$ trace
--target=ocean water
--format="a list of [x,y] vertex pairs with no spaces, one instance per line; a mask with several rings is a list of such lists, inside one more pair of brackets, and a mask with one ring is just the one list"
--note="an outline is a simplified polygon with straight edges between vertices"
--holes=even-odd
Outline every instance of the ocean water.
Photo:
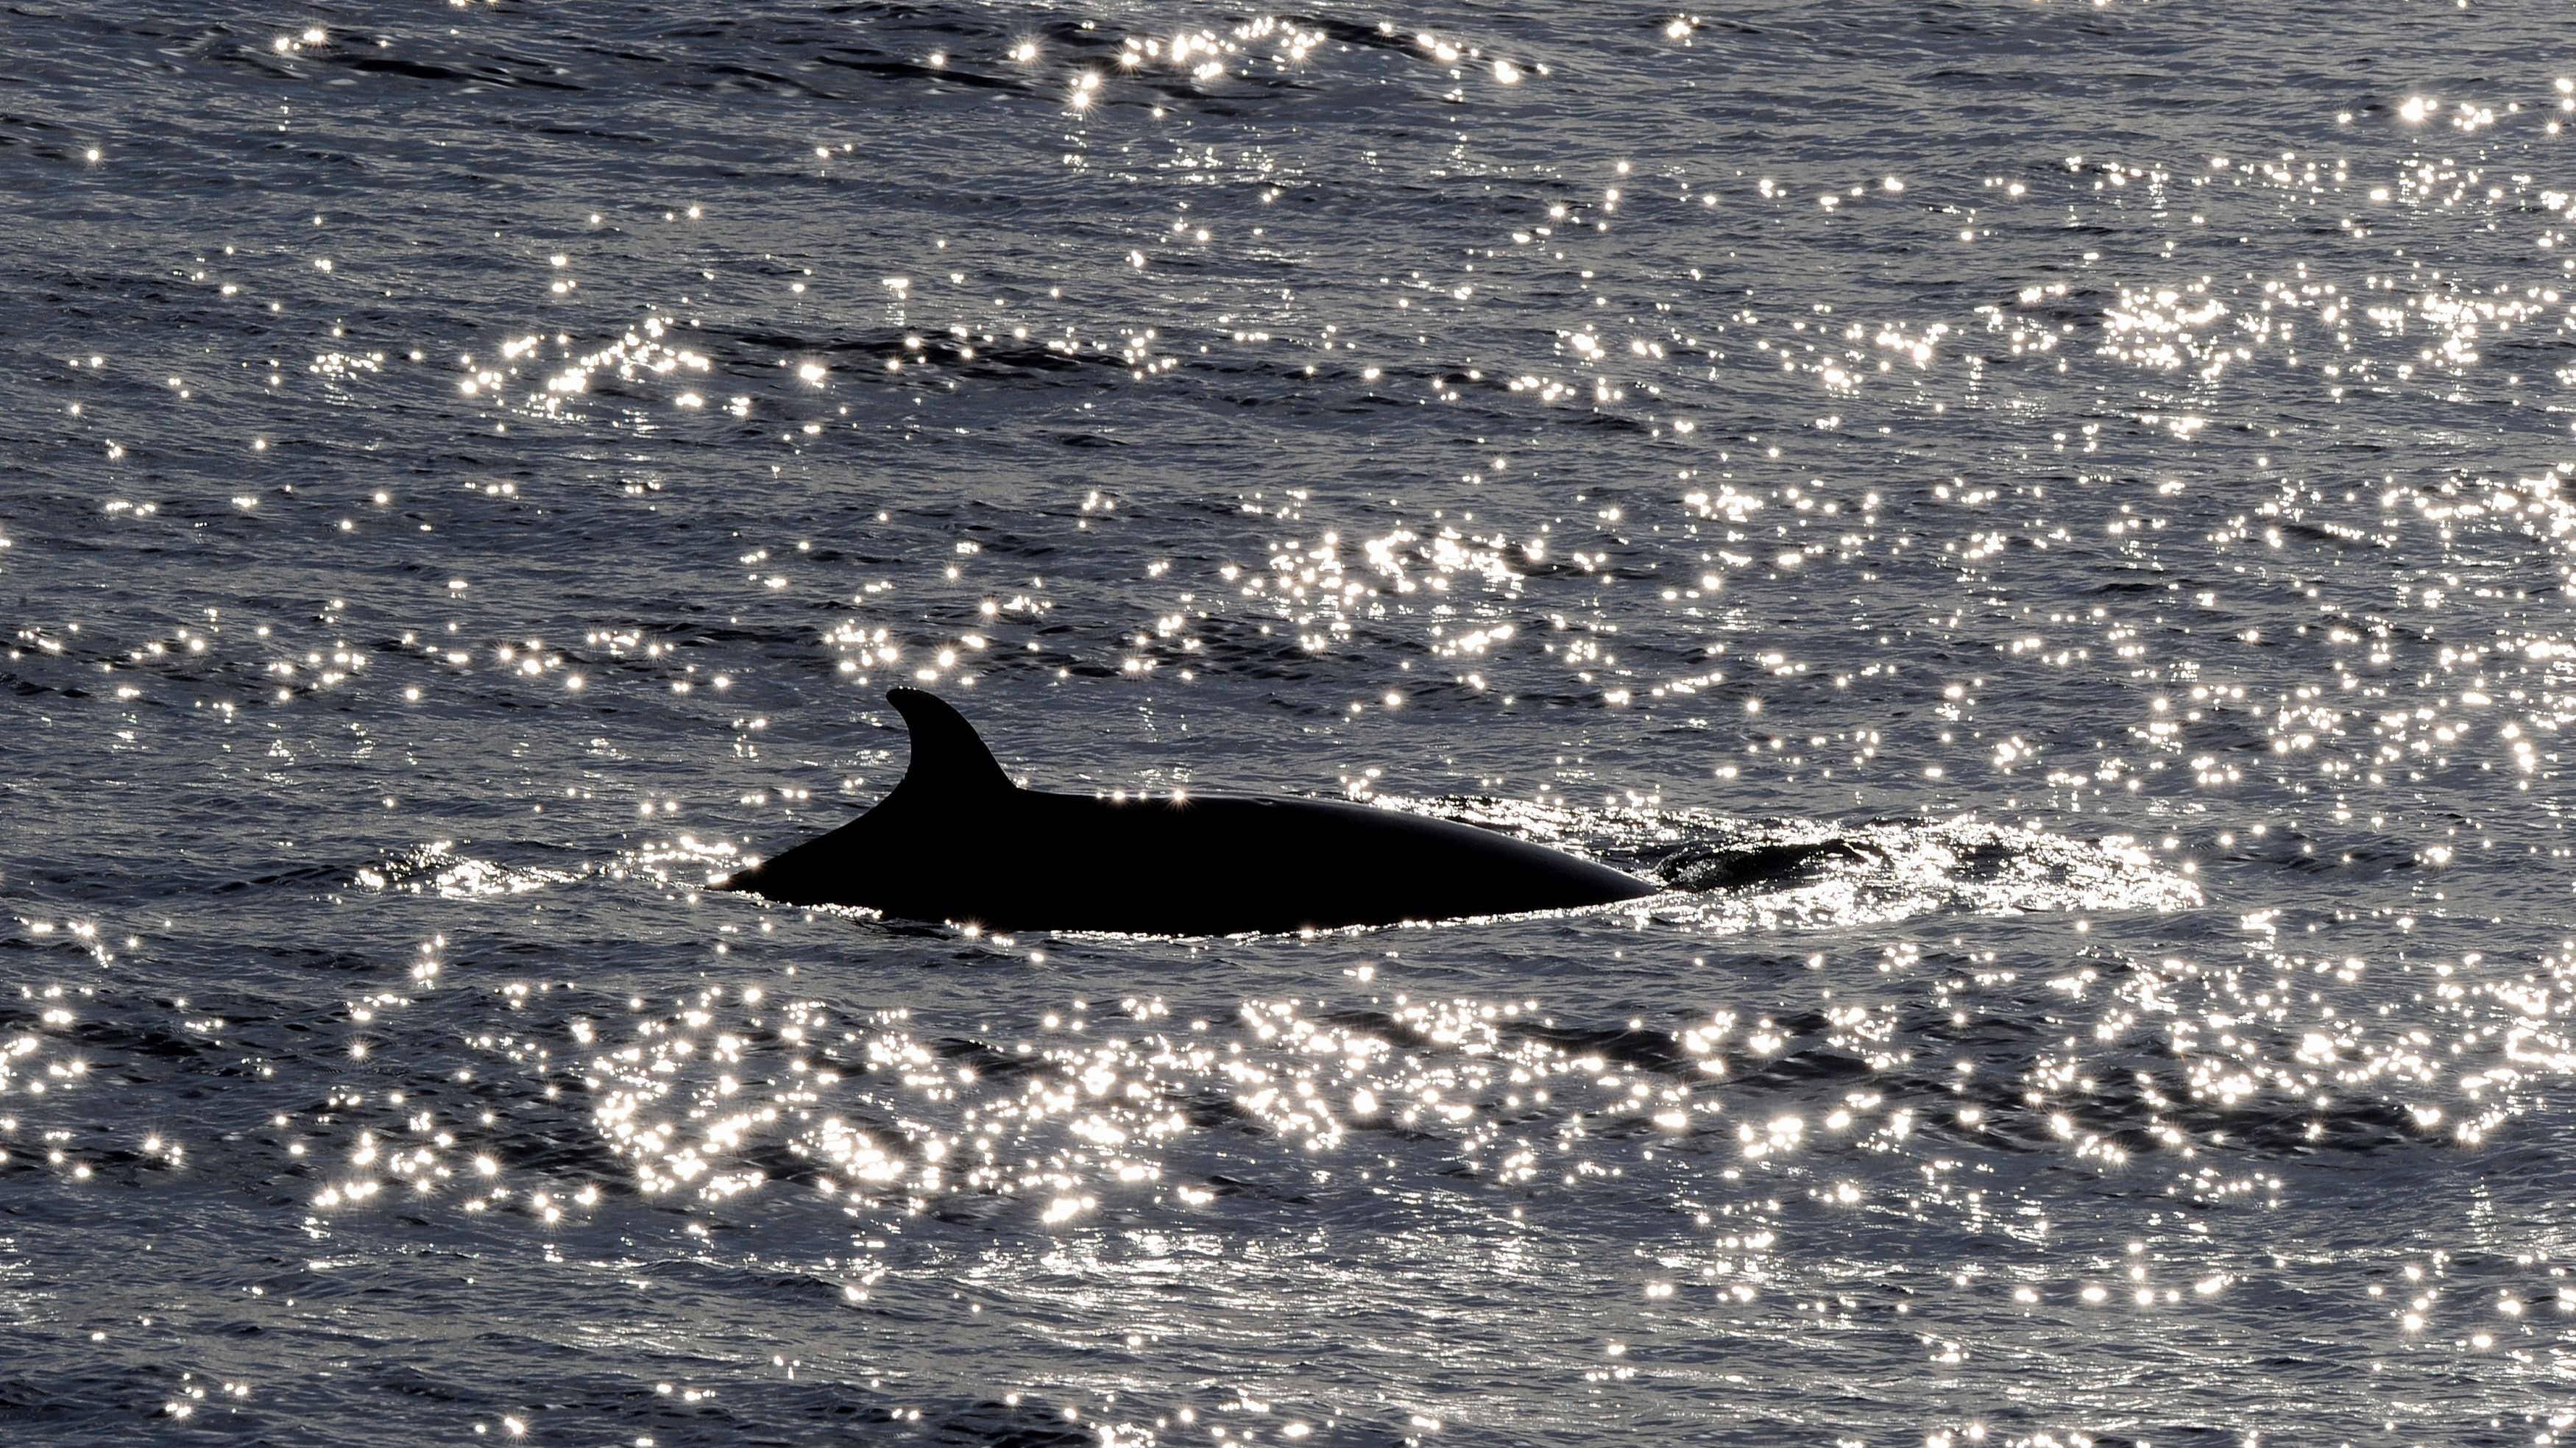
[[[2516,3],[1799,3],[1249,11],[1164,4],[266,5],[18,5],[0,17],[0,699],[0,1427],[12,1442],[1250,1444],[2552,1444],[2576,1421],[2576,915],[2564,728],[2576,715],[2576,60],[2562,6]],[[851,818],[901,773],[896,682],[955,701],[1014,773],[1049,788],[1350,796],[1524,832],[1671,883],[1637,907],[1292,938],[999,937],[703,893],[708,876]],[[997,840],[993,872],[1048,868]]]

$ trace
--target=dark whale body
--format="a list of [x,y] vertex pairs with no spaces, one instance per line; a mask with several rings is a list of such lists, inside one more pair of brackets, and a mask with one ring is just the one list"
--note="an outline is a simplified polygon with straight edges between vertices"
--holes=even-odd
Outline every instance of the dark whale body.
[[1350,803],[1222,797],[1120,801],[1039,792],[1014,786],[962,715],[926,692],[899,687],[888,694],[911,731],[912,755],[901,783],[863,817],[725,879],[716,889],[753,892],[780,903],[866,906],[890,916],[1011,930],[1050,930],[1207,935],[1337,928],[1597,905],[1657,894],[1655,887],[1618,871],[1489,830]]

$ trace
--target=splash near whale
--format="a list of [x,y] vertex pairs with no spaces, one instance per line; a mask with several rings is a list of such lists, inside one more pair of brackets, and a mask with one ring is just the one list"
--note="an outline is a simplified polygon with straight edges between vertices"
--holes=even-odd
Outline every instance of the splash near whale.
[[921,690],[897,687],[887,695],[909,727],[912,754],[900,784],[859,819],[722,880],[716,887],[790,904],[856,906],[896,917],[1011,930],[1032,929],[1174,935],[1224,935],[1396,924],[1602,905],[1658,894],[1657,886],[1600,864],[1475,826],[1342,802],[1221,796],[1115,800],[1041,792],[1014,785],[970,724],[952,706]]

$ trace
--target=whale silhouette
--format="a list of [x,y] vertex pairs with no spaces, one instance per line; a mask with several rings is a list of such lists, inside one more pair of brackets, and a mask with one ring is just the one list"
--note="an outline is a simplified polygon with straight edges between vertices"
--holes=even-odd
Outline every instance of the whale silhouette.
[[1011,930],[1093,931],[1167,935],[1222,935],[1381,925],[1598,905],[1655,895],[1658,888],[1617,870],[1486,829],[1356,804],[1314,800],[1225,797],[1113,800],[1041,792],[1014,786],[970,724],[948,704],[918,689],[895,688],[887,695],[911,733],[911,759],[899,784],[862,817],[714,884],[787,904],[863,906],[893,917]]

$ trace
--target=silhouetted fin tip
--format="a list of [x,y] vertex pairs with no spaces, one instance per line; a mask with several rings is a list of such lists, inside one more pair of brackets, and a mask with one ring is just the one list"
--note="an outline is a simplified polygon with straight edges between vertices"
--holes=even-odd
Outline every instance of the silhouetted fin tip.
[[906,721],[910,739],[911,757],[896,792],[947,796],[1007,792],[1016,788],[970,723],[950,705],[924,690],[896,686],[886,696]]

